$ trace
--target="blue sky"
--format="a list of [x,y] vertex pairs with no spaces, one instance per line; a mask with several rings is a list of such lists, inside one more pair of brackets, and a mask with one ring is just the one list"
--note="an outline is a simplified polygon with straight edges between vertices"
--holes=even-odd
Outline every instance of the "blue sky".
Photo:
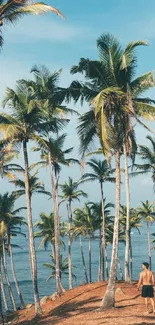
[[[53,14],[49,14],[36,17],[27,17],[19,21],[16,26],[5,26],[3,32],[5,42],[0,57],[0,68],[1,72],[0,85],[0,101],[2,100],[6,86],[14,87],[15,81],[21,78],[26,78],[30,76],[29,71],[34,64],[44,64],[52,71],[63,68],[61,79],[61,85],[67,86],[73,78],[69,72],[71,66],[77,63],[81,57],[97,59],[96,40],[102,32],[109,32],[117,36],[123,45],[132,40],[144,39],[148,41],[150,45],[139,50],[138,55],[139,59],[138,64],[137,74],[142,74],[155,68],[155,0],[132,0],[128,1],[124,0],[114,0],[110,1],[98,0],[94,1],[88,0],[81,0],[75,1],[65,0],[49,0],[48,4],[55,6],[65,15],[67,19],[63,20]],[[138,205],[140,201],[146,199],[153,200],[152,188],[152,184],[149,177],[143,177],[131,181],[131,200],[133,206]],[[73,145],[78,149],[78,140],[75,131],[77,120],[73,118],[67,130],[68,136],[66,147]],[[43,198],[40,199],[38,204],[38,198],[34,198],[35,212],[35,218],[37,218],[39,212],[43,210],[49,212],[51,208],[51,203]],[[89,199],[100,200],[100,195],[98,185],[91,184],[84,187],[89,191]],[[61,177],[63,182],[69,174],[76,179],[80,176],[80,171],[75,168],[65,171]],[[106,185],[106,195],[109,200],[114,201],[115,193],[114,194],[115,187],[110,185]],[[141,127],[137,127],[137,137],[139,142],[144,143],[145,139],[146,133]],[[44,171],[41,176],[45,181],[47,188],[50,189],[48,172]],[[7,181],[2,181],[2,186],[4,191],[11,188]],[[87,111],[87,104],[82,109],[78,103],[75,108],[81,112]],[[148,94],[155,99],[155,89]],[[122,189],[122,202],[124,202],[124,189]],[[34,155],[31,153],[31,160],[34,161]]]

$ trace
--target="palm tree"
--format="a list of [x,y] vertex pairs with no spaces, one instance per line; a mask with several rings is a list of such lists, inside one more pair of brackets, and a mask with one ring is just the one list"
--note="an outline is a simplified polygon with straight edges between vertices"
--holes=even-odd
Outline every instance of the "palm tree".
[[85,204],[83,209],[76,209],[74,212],[74,223],[73,221],[74,228],[74,232],[78,235],[82,235],[88,238],[89,248],[89,253],[88,251],[89,259],[89,280],[90,284],[92,281],[91,262],[91,240],[94,235],[94,233],[97,229],[97,224],[95,218],[95,216],[93,216],[91,209],[88,204]]
[[[76,200],[80,201],[80,197],[87,197],[87,195],[84,191],[80,190],[78,190],[79,184],[79,182],[74,182],[72,178],[69,177],[68,182],[69,183],[65,182],[65,184],[61,185],[60,185],[62,192],[62,200],[60,203],[67,201],[67,205],[68,214],[69,228],[70,231],[72,227],[73,216],[72,209],[72,202]],[[72,263],[71,250],[72,238],[71,233],[69,230],[68,235],[68,266],[69,274],[69,289],[72,289]]]
[[[148,117],[148,115],[154,114],[154,106],[151,105],[152,101],[148,98],[140,98],[140,95],[149,88],[154,86],[154,82],[153,73],[149,72],[134,80],[136,64],[135,63],[137,59],[135,51],[136,47],[148,44],[144,41],[140,41],[129,43],[125,49],[123,49],[117,39],[111,35],[107,34],[103,34],[97,41],[98,46],[100,61],[92,61],[82,58],[77,66],[72,67],[71,73],[84,73],[87,82],[73,81],[69,88],[65,89],[60,89],[61,99],[65,98],[69,101],[72,97],[76,103],[80,98],[83,104],[84,100],[91,104],[91,109],[80,118],[80,124],[78,127],[78,133],[80,137],[82,154],[89,151],[96,137],[98,136],[107,160],[109,161],[111,154],[115,155],[116,169],[116,198],[115,225],[111,265],[111,269],[108,287],[102,303],[102,309],[111,308],[114,304],[114,294],[118,244],[118,231],[120,203],[120,152],[124,144],[126,147],[126,151],[130,153],[131,149],[129,145],[132,134],[133,128],[131,121],[131,117],[144,126],[138,116]],[[145,125],[148,130],[149,128]]]
[[[39,231],[34,233],[34,237],[37,238],[42,238],[42,239],[39,245],[39,250],[44,244],[45,251],[50,243],[52,251],[52,255],[55,259],[55,241],[54,222],[54,215],[52,212],[49,216],[47,213],[42,212],[40,215],[40,220],[35,223],[34,226],[39,229]],[[60,223],[60,236],[64,235],[63,225],[64,224]],[[64,247],[64,244],[62,240],[60,242]]]
[[[23,0],[25,1],[19,0],[18,2],[15,0],[10,1],[2,0],[0,6],[0,27],[1,29],[3,25],[8,24],[13,24],[20,18],[27,14],[36,15],[48,12],[53,12],[62,17],[64,17],[63,16],[60,11],[53,7],[40,2],[32,3],[31,3],[27,0]],[[0,46],[4,45],[3,44],[3,41],[2,30],[0,30]]]
[[100,273],[100,280],[101,282],[104,278],[104,271],[105,265],[104,260],[106,256],[106,252],[105,233],[105,223],[104,204],[104,195],[103,184],[106,182],[111,182],[115,183],[115,178],[111,176],[114,171],[115,170],[111,170],[106,160],[101,161],[94,158],[93,158],[86,164],[91,168],[92,172],[93,173],[87,173],[82,176],[82,180],[85,181],[98,181],[100,185],[101,194],[102,210],[102,237],[101,248],[102,246],[101,253],[101,259],[100,268],[101,266]]
[[154,203],[151,204],[147,199],[146,202],[141,202],[142,204],[142,206],[137,208],[138,215],[145,221],[147,226],[148,244],[148,253],[150,269],[152,268],[152,263],[151,250],[150,233],[150,228],[149,223],[152,223],[155,219],[155,208]]
[[66,155],[70,153],[73,149],[74,148],[69,148],[65,150],[63,150],[64,143],[66,138],[66,134],[62,134],[62,135],[56,137],[56,139],[53,138],[48,136],[48,140],[43,140],[45,139],[38,140],[40,147],[36,148],[33,149],[36,150],[41,150],[41,157],[42,159],[37,165],[39,164],[43,166],[49,166],[52,191],[52,196],[54,208],[54,214],[55,236],[55,247],[56,269],[57,273],[56,278],[56,287],[57,293],[61,295],[64,290],[63,289],[61,282],[59,269],[60,261],[59,263],[60,251],[60,237],[59,216],[58,209],[59,211],[58,192],[58,187],[59,177],[61,169],[61,165],[71,166],[70,165],[70,164],[75,163],[79,163],[78,160],[70,158],[66,158]]
[[24,235],[21,231],[21,226],[25,224],[24,218],[19,216],[18,215],[19,212],[26,208],[22,207],[14,210],[14,206],[15,204],[16,198],[13,193],[9,195],[8,193],[3,194],[5,195],[0,195],[0,220],[1,236],[3,253],[2,256],[2,260],[5,271],[5,275],[7,283],[9,287],[10,297],[15,310],[16,310],[16,308],[11,287],[7,273],[6,261],[5,252],[5,241],[7,241],[7,245],[9,256],[10,254],[11,267],[14,280],[19,298],[23,307],[25,307],[24,301],[18,284],[13,258],[13,255],[11,241],[11,237],[19,235],[19,234]]
[[11,109],[11,114],[1,113],[0,118],[0,132],[3,134],[5,142],[9,141],[13,144],[17,143],[21,143],[23,147],[24,162],[25,176],[25,187],[27,210],[28,225],[29,235],[29,247],[31,266],[33,287],[34,293],[35,309],[36,313],[42,313],[40,305],[38,289],[37,278],[37,268],[35,248],[34,242],[33,227],[32,219],[31,202],[30,188],[29,181],[29,166],[27,145],[29,140],[38,140],[40,134],[47,128],[53,127],[52,121],[47,121],[47,117],[44,109],[39,106],[29,89],[23,86],[21,82],[17,82],[17,90],[7,89],[5,98],[3,102],[4,107],[8,104]]
[[[59,168],[58,161],[64,164],[70,164],[64,159],[64,155],[68,152],[63,152],[62,148],[63,144],[63,136],[59,137],[56,141],[51,137],[49,132],[52,131],[53,133],[57,132],[65,126],[69,121],[66,117],[67,113],[78,113],[62,105],[63,100],[59,97],[57,101],[55,94],[57,94],[59,77],[61,72],[61,70],[51,73],[45,66],[37,67],[39,66],[34,66],[31,71],[34,77],[34,81],[29,81],[25,84],[31,89],[32,93],[36,95],[38,101],[44,108],[46,112],[47,121],[45,122],[52,121],[53,129],[49,128],[46,123],[46,130],[45,135],[48,140],[40,143],[41,148],[43,148],[42,153],[42,158],[44,159],[45,163],[49,165],[51,182],[52,188],[52,195],[54,207],[55,240],[56,262],[57,266],[56,268],[57,272],[56,281],[57,292],[61,294],[63,290],[60,279],[59,264],[60,249],[59,244],[59,227],[58,204],[58,180]],[[26,83],[22,79],[22,83]]]
[[[69,267],[68,262],[68,258],[65,258],[63,261],[63,257],[64,256],[60,255],[60,279],[62,279],[62,275],[65,274],[63,275],[68,275],[68,269]],[[51,254],[52,263],[44,263],[43,265],[46,267],[50,268],[52,270],[52,274],[48,277],[46,281],[47,281],[52,278],[55,278],[56,274],[56,264],[55,259]],[[76,281],[76,277],[73,273],[72,275]]]
[[[30,196],[32,197],[33,194],[42,194],[47,195],[50,197],[51,197],[51,193],[45,190],[45,187],[43,182],[39,180],[38,176],[37,178],[38,171],[37,171],[31,175],[29,171],[29,182]],[[14,179],[9,182],[15,185],[15,186],[19,188],[19,189],[13,192],[14,196],[15,194],[16,198],[18,198],[23,195],[25,195],[25,181],[19,178],[15,177]],[[24,168],[22,171],[24,175]],[[30,166],[29,170],[31,170],[31,166]]]
[[[98,223],[97,228],[98,230],[99,228],[99,245],[100,249],[99,258],[99,265],[98,280],[101,281],[101,272],[102,254],[102,235],[101,231],[102,223],[102,201],[98,202],[100,203],[88,202],[88,203],[91,207],[93,215],[94,215],[97,222]],[[114,208],[114,204],[110,203],[106,203],[106,198],[104,198],[104,207],[105,225],[105,236],[106,234],[106,232],[109,226],[109,222],[111,222],[110,211],[111,213],[111,208]],[[107,245],[106,240],[106,235],[105,237],[105,265],[107,280],[109,276],[108,264],[108,260],[106,247]]]

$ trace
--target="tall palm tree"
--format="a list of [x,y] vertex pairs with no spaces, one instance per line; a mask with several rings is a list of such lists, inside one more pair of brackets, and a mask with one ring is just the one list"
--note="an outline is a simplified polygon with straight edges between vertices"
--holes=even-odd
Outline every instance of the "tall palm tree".
[[115,183],[115,178],[111,176],[113,174],[115,170],[111,170],[106,160],[101,161],[94,158],[93,158],[86,164],[91,168],[92,172],[91,173],[87,173],[82,176],[82,180],[85,181],[98,181],[100,185],[101,194],[102,210],[102,237],[101,248],[102,246],[101,253],[101,259],[100,268],[101,266],[100,273],[100,281],[102,281],[104,279],[105,273],[104,271],[105,265],[104,261],[106,256],[106,252],[105,233],[105,223],[104,204],[104,195],[103,184],[107,182],[110,182]]
[[[20,234],[24,235],[21,231],[21,226],[25,224],[24,218],[19,216],[20,211],[24,210],[26,208],[22,207],[14,210],[14,206],[15,204],[16,198],[13,193],[9,195],[8,193],[3,194],[5,195],[0,195],[0,225],[1,233],[2,249],[3,253],[2,256],[2,260],[5,270],[6,274],[7,282],[9,286],[10,296],[15,310],[15,304],[11,287],[7,273],[6,261],[5,252],[5,245],[7,244],[8,252],[10,256],[11,266],[13,277],[17,291],[20,301],[23,307],[25,307],[24,301],[19,287],[15,270],[11,241],[11,238]],[[5,243],[6,240],[6,244]]]
[[[80,197],[87,197],[87,194],[83,191],[78,189],[79,185],[79,182],[77,182],[73,181],[73,179],[69,177],[68,182],[69,183],[66,182],[62,185],[60,185],[62,192],[62,199],[61,203],[63,202],[67,202],[68,217],[69,225],[69,229],[70,231],[72,227],[73,216],[72,209],[72,202],[76,200],[80,201]],[[72,238],[71,233],[69,230],[68,235],[68,262],[69,280],[69,289],[72,289],[72,261],[71,250]]]
[[74,232],[78,233],[76,234],[78,235],[82,235],[88,238],[89,248],[88,254],[89,256],[89,280],[90,284],[92,281],[91,262],[91,240],[94,235],[95,230],[97,230],[97,224],[94,216],[92,213],[90,206],[87,204],[85,204],[83,209],[76,209],[74,212],[74,224],[73,222],[74,228]]
[[[100,203],[88,202],[88,203],[91,207],[93,214],[98,224],[97,229],[99,229],[99,245],[100,249],[99,258],[99,265],[98,280],[101,281],[101,272],[102,254],[102,234],[101,230],[102,226],[102,201],[98,202]],[[109,275],[108,264],[108,260],[106,246],[107,246],[106,237],[106,232],[109,226],[109,221],[111,224],[111,218],[110,216],[111,212],[111,208],[114,208],[114,204],[110,203],[106,203],[106,198],[104,198],[104,207],[105,225],[105,267],[107,279],[108,279]]]
[[[43,106],[46,111],[47,117],[47,121],[52,121],[53,125],[53,130],[49,129],[46,124],[46,130],[45,134],[47,141],[39,144],[43,148],[42,153],[42,157],[46,162],[49,166],[52,189],[52,195],[54,207],[55,240],[56,254],[56,271],[57,269],[56,282],[57,292],[61,294],[63,290],[60,279],[59,264],[60,251],[59,242],[59,227],[58,204],[58,181],[59,167],[57,162],[61,160],[61,164],[66,164],[64,157],[66,152],[63,153],[61,145],[63,141],[63,136],[58,138],[55,142],[50,135],[50,130],[54,133],[57,132],[57,126],[61,129],[70,121],[67,117],[67,113],[78,113],[73,110],[68,108],[63,105],[60,96],[57,100],[55,96],[58,89],[58,83],[61,70],[51,73],[45,66],[37,67],[39,66],[34,66],[31,71],[35,80],[26,82],[26,84],[36,96],[39,103]],[[21,82],[25,84],[25,80]],[[60,148],[57,147],[60,146]]]
[[145,41],[130,42],[124,50],[121,45],[114,36],[107,34],[103,34],[97,41],[97,45],[99,53],[99,61],[93,61],[82,58],[77,66],[72,67],[71,72],[74,73],[80,72],[85,74],[86,82],[73,81],[69,88],[65,89],[60,89],[61,99],[65,98],[69,101],[72,97],[76,103],[80,98],[83,104],[84,99],[92,105],[89,111],[80,117],[80,123],[78,130],[81,142],[81,153],[88,152],[91,148],[92,144],[98,135],[107,160],[109,161],[111,154],[115,155],[116,171],[116,199],[115,222],[115,227],[113,241],[113,245],[110,276],[107,290],[102,303],[102,309],[111,308],[114,304],[114,293],[118,243],[118,231],[120,203],[120,157],[121,149],[125,144],[127,152],[131,150],[131,146],[129,147],[131,130],[133,132],[133,122],[131,122],[131,118],[137,122],[144,126],[141,120],[139,120],[139,116],[147,117],[150,113],[154,113],[154,106],[151,105],[152,101],[148,98],[140,98],[140,95],[149,88],[154,86],[154,80],[153,73],[149,72],[134,80],[137,57],[135,51],[138,46],[147,45]]
[[[27,145],[30,140],[38,140],[39,134],[43,133],[47,126],[53,128],[53,125],[51,121],[47,120],[46,112],[36,101],[29,89],[23,86],[21,82],[18,82],[16,91],[8,88],[6,94],[3,104],[4,107],[8,105],[11,110],[11,114],[4,113],[2,112],[0,116],[0,131],[3,135],[5,142],[9,141],[13,144],[19,143],[22,144],[23,150],[24,161],[25,177],[25,188],[27,209],[27,213],[29,236],[29,247],[31,266],[33,287],[34,293],[35,309],[36,313],[42,313],[40,305],[38,289],[37,278],[37,268],[35,248],[34,241],[33,226],[32,219],[31,200],[29,180],[29,169],[28,152]],[[55,128],[55,121],[54,126]]]
[[148,253],[150,269],[152,268],[152,263],[151,250],[150,233],[150,228],[149,223],[152,223],[155,219],[155,207],[154,203],[151,204],[147,199],[146,202],[141,202],[142,204],[142,206],[137,208],[138,215],[145,221],[147,226],[148,244]]
[[60,263],[59,261],[60,255],[60,237],[59,216],[58,209],[59,211],[58,192],[58,185],[61,168],[61,164],[62,165],[70,166],[70,164],[75,163],[79,163],[78,160],[66,157],[71,151],[72,153],[73,148],[69,148],[65,150],[63,150],[64,143],[66,138],[66,134],[62,134],[62,135],[55,137],[57,138],[49,137],[48,136],[48,140],[43,139],[39,140],[38,141],[40,146],[38,148],[34,148],[34,150],[41,150],[41,156],[42,160],[36,165],[40,164],[42,166],[49,166],[52,191],[52,196],[54,208],[54,213],[55,235],[55,251],[56,265],[57,265],[56,269],[57,273],[56,278],[56,288],[58,294],[62,294],[63,290],[62,284],[61,283],[59,267]]
[[37,15],[48,12],[53,12],[62,17],[64,17],[63,16],[59,10],[53,7],[40,2],[32,3],[31,3],[27,0],[20,0],[18,1],[14,0],[10,1],[2,0],[0,4],[0,46],[3,46],[2,26],[6,24],[14,24],[17,20],[25,15],[29,14],[33,15]]

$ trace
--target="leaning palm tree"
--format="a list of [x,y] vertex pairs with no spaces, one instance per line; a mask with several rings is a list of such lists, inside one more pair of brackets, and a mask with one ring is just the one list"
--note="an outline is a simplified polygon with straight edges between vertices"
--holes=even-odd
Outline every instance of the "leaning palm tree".
[[[32,219],[31,200],[30,192],[29,175],[29,168],[28,151],[27,147],[28,141],[33,140],[38,141],[39,135],[45,132],[46,128],[50,129],[50,127],[53,128],[53,124],[51,120],[47,122],[47,117],[45,111],[36,101],[33,94],[19,81],[17,84],[16,92],[12,89],[7,88],[5,98],[3,102],[3,106],[5,107],[8,105],[11,110],[11,114],[4,113],[2,112],[0,116],[0,132],[3,134],[4,142],[10,141],[11,144],[22,143],[23,150],[25,175],[25,188],[27,209],[27,213],[29,236],[29,249],[31,265],[33,287],[34,293],[35,309],[36,313],[41,313],[37,281],[37,268],[35,248],[34,242],[33,227]],[[56,123],[54,120],[54,128],[57,129]]]
[[32,2],[31,5],[28,0],[20,0],[18,1],[14,0],[10,1],[2,0],[0,4],[0,46],[3,46],[2,26],[6,24],[14,24],[17,20],[25,15],[31,14],[32,15],[37,15],[48,12],[53,12],[62,17],[64,17],[63,16],[59,10],[53,7],[40,2],[35,2],[37,3]]
[[104,195],[103,184],[107,182],[115,183],[115,178],[111,176],[113,174],[115,170],[111,170],[106,160],[103,160],[103,161],[93,158],[86,164],[90,167],[91,171],[90,173],[87,173],[82,176],[81,181],[85,182],[88,181],[95,181],[99,182],[100,186],[101,193],[102,211],[102,234],[101,251],[101,255],[100,272],[100,276],[99,277],[101,282],[104,279],[105,275],[105,264],[106,250],[105,231],[105,222],[104,203]]
[[[69,177],[68,182],[69,183],[66,182],[62,185],[60,185],[62,192],[62,196],[61,194],[62,199],[60,203],[65,202],[67,202],[68,218],[69,224],[69,228],[71,231],[73,218],[72,207],[72,202],[76,200],[80,201],[80,197],[87,197],[87,194],[83,191],[78,189],[79,185],[79,182],[77,182],[73,181],[73,179]],[[72,241],[71,237],[71,233],[69,230],[68,235],[68,262],[69,280],[69,289],[72,289],[72,264],[71,247]]]
[[135,63],[137,59],[135,51],[136,47],[148,44],[144,41],[130,42],[124,50],[118,41],[114,36],[107,34],[103,34],[97,41],[97,45],[100,57],[99,61],[93,61],[82,58],[77,66],[74,66],[71,70],[72,73],[83,72],[86,78],[86,82],[73,81],[69,88],[65,89],[60,89],[61,99],[65,98],[68,100],[73,99],[76,103],[80,98],[83,104],[85,99],[91,106],[89,111],[80,117],[80,124],[78,128],[78,132],[81,142],[81,154],[90,151],[95,138],[98,136],[107,160],[109,161],[111,154],[115,155],[116,169],[116,199],[115,222],[113,241],[113,245],[110,276],[107,290],[102,303],[101,309],[111,308],[114,304],[114,297],[115,279],[117,258],[118,242],[118,231],[120,203],[120,158],[121,148],[126,144],[126,151],[131,151],[130,140],[130,134],[133,129],[133,124],[131,118],[142,125],[144,125],[138,117],[143,116],[147,117],[151,114],[154,114],[154,106],[151,105],[152,101],[148,98],[140,98],[141,94],[149,88],[154,86],[154,79],[152,71],[134,80],[136,64]]
[[151,250],[150,233],[150,228],[149,223],[150,223],[154,222],[155,218],[155,207],[154,203],[151,204],[147,199],[146,202],[141,202],[142,204],[142,206],[137,208],[138,215],[145,221],[147,226],[148,244],[148,253],[150,269],[152,268],[152,263]]

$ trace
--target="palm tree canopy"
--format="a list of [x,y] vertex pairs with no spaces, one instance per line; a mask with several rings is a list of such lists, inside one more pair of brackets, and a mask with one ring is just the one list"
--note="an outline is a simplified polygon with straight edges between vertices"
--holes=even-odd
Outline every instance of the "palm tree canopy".
[[[7,0],[1,0],[0,5],[0,28],[2,28],[3,24],[13,24],[16,22],[25,15],[31,14],[32,15],[37,15],[48,12],[53,12],[58,15],[62,17],[64,17],[62,13],[57,9],[42,2],[31,3],[27,0],[21,0],[17,1],[15,0],[9,1],[11,0],[5,1]],[[2,32],[0,29],[0,46],[2,46],[3,42]]]
[[18,81],[16,87],[15,92],[13,89],[7,88],[4,100],[3,101],[3,107],[7,107],[11,112],[10,114],[4,113],[2,111],[0,118],[0,130],[4,137],[5,141],[11,140],[12,144],[16,143],[20,143],[23,141],[27,142],[30,140],[34,140],[38,142],[40,138],[39,134],[44,136],[47,132],[51,131],[55,133],[61,129],[62,125],[57,118],[53,118],[49,119],[49,115],[47,110],[44,107],[41,102],[37,100],[36,94],[33,93],[28,86],[24,85],[22,81]]
[[[51,193],[45,190],[45,187],[43,182],[39,180],[38,176],[37,178],[38,171],[32,174],[31,175],[29,171],[29,181],[30,195],[32,196],[34,194],[40,194],[49,195],[47,196],[51,197]],[[10,181],[10,183],[14,184],[15,186],[19,188],[19,189],[13,192],[16,197],[17,198],[23,195],[25,195],[25,181],[21,179],[16,177],[16,178]],[[29,170],[31,170],[31,166],[30,165]],[[24,168],[23,170],[23,175],[24,173]]]
[[155,219],[155,207],[154,203],[151,204],[147,199],[146,202],[141,202],[142,206],[137,208],[138,214],[142,218],[146,221],[149,222],[153,222]]
[[101,183],[107,182],[111,182],[113,183],[115,182],[115,178],[111,176],[115,171],[114,169],[110,169],[110,168],[106,160],[99,160],[95,158],[92,158],[88,163],[87,161],[87,165],[91,168],[92,172],[93,173],[87,173],[82,176],[81,181],[91,181],[96,180],[100,182]]
[[93,214],[90,206],[88,205],[90,204],[85,204],[83,209],[77,208],[74,212],[73,228],[72,231],[74,234],[86,236],[93,236],[98,227],[98,221]]
[[12,236],[16,236],[18,233],[22,234],[21,231],[21,226],[26,224],[26,223],[23,217],[19,216],[19,213],[25,209],[27,209],[25,207],[21,207],[16,209],[14,209],[16,198],[14,194],[9,194],[8,192],[4,194],[0,194],[0,236],[4,236],[6,233],[8,237]]
[[[102,34],[97,41],[97,47],[99,55],[99,60],[97,61],[82,58],[77,66],[71,68],[71,74],[82,73],[86,77],[86,82],[73,81],[69,88],[60,90],[61,96],[69,100],[72,98],[76,102],[81,99],[82,104],[85,100],[90,103],[90,111],[80,117],[78,129],[78,133],[80,137],[81,147],[81,153],[89,151],[95,139],[96,135],[98,135],[105,154],[108,157],[110,150],[116,146],[116,130],[119,135],[119,147],[121,148],[123,141],[128,139],[128,151],[131,151],[131,134],[133,130],[131,116],[140,123],[139,116],[147,117],[155,114],[155,110],[153,105],[154,101],[148,98],[141,98],[140,96],[151,87],[154,87],[154,77],[152,72],[147,73],[135,79],[134,78],[136,73],[137,61],[136,48],[140,46],[147,46],[147,41],[136,41],[130,43],[123,49],[119,41],[112,34]],[[129,106],[128,94],[133,101]]]
[[[54,224],[54,215],[52,212],[49,216],[47,213],[42,212],[40,215],[40,220],[35,223],[34,226],[40,231],[35,232],[34,235],[35,238],[42,238],[41,243],[40,241],[39,248],[41,248],[44,244],[45,251],[50,243],[51,244],[54,246],[55,241]],[[63,227],[63,223],[60,223],[60,235],[63,236],[64,232]],[[65,246],[64,245],[63,241],[61,239],[61,245]]]
[[80,190],[78,190],[79,184],[79,182],[74,182],[72,178],[70,176],[68,179],[68,183],[66,182],[62,185],[60,185],[62,192],[62,201],[60,202],[68,201],[70,202],[74,200],[80,200],[80,197],[85,197],[86,199],[87,195],[84,191]]
[[38,138],[39,147],[34,148],[33,150],[36,151],[41,151],[41,159],[43,160],[38,163],[36,163],[36,165],[40,164],[44,166],[45,166],[49,164],[48,155],[49,151],[51,155],[52,164],[55,170],[59,173],[61,169],[61,165],[71,166],[73,163],[78,163],[79,165],[79,161],[76,159],[71,158],[67,158],[66,155],[70,154],[72,152],[73,148],[74,147],[71,147],[67,149],[64,150],[63,148],[65,140],[67,135],[65,134],[61,134],[63,135],[57,135],[57,137],[49,137],[49,139],[47,140],[40,138]]
[[135,176],[144,174],[149,173],[153,174],[151,176],[153,183],[153,188],[155,192],[155,138],[154,140],[151,136],[147,136],[147,139],[150,141],[151,147],[146,146],[144,145],[140,145],[139,147],[139,151],[138,153],[144,163],[142,164],[134,164],[134,168],[137,170],[131,174],[131,176]]
[[[68,258],[63,259],[62,253],[60,256],[60,270],[61,278],[63,274],[66,275],[68,275]],[[52,256],[51,255],[52,263],[44,263],[43,265],[48,268],[51,269],[52,273],[47,279],[46,281],[48,281],[50,279],[55,277],[56,275],[56,267],[55,258]],[[75,280],[76,278],[76,277],[73,273],[72,276],[73,276]],[[72,268],[75,268],[73,265]]]

